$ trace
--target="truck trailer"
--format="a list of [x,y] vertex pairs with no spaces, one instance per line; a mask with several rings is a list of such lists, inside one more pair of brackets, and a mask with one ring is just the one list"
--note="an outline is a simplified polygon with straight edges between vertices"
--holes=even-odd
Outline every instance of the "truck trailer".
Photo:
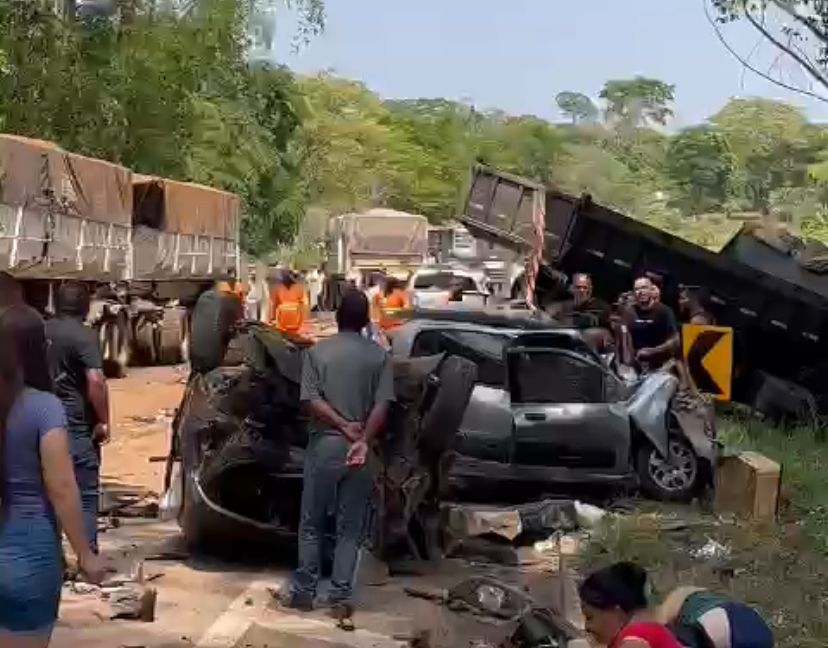
[[90,322],[99,332],[108,374],[122,376],[130,362],[148,364],[181,362],[186,346],[189,310],[203,289],[217,279],[240,273],[239,229],[241,204],[238,196],[204,186],[135,174],[127,167],[65,151],[54,143],[9,135],[0,135],[0,269],[20,279],[28,302],[45,314],[52,312],[55,288],[65,279],[86,282],[93,295]]
[[411,272],[425,263],[428,251],[428,222],[425,216],[381,208],[376,208],[360,213],[350,213],[334,217],[329,221],[328,238],[328,257],[330,271],[353,278],[359,281],[372,272],[381,272],[406,280]]

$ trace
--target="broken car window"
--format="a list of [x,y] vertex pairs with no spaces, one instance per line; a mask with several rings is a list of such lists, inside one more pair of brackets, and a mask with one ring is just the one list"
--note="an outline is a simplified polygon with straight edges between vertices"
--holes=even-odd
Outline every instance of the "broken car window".
[[421,332],[415,340],[412,352],[412,357],[446,353],[462,357],[476,363],[478,368],[477,383],[501,388],[505,383],[505,368],[503,362],[503,351],[508,337],[494,334],[460,330],[456,331],[434,330]]

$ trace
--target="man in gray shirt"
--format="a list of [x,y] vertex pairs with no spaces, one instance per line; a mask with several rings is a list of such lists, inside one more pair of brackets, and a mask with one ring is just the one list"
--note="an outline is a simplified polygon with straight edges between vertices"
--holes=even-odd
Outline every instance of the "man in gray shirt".
[[304,469],[300,527],[298,568],[293,577],[289,594],[283,602],[287,606],[305,610],[312,609],[318,583],[322,556],[322,544],[329,512],[336,511],[336,542],[329,598],[335,617],[349,617],[354,574],[360,545],[364,538],[368,510],[373,489],[374,468],[371,447],[385,423],[389,405],[394,399],[392,366],[388,355],[380,346],[362,336],[361,331],[369,324],[369,305],[364,293],[351,289],[344,295],[336,316],[339,332],[308,350],[303,362],[300,400],[312,418]]

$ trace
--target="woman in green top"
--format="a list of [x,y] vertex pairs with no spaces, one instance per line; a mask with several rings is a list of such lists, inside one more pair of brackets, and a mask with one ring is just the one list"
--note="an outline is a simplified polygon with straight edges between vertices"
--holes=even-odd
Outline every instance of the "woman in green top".
[[697,588],[686,587],[674,590],[665,600],[659,608],[656,615],[659,622],[671,627],[678,638],[685,644],[693,648],[772,648],[774,643],[772,634],[768,626],[758,613],[747,605],[710,591]]

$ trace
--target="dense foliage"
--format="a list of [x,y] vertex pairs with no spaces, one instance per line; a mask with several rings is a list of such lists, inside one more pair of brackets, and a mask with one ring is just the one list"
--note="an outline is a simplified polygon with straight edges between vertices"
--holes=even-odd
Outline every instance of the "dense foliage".
[[140,172],[206,183],[239,193],[245,202],[243,237],[246,249],[256,256],[269,256],[278,245],[295,240],[312,241],[324,228],[325,214],[380,204],[425,214],[435,222],[454,217],[460,207],[470,165],[480,161],[554,185],[572,193],[589,192],[600,201],[705,245],[718,245],[733,227],[726,214],[746,211],[775,213],[811,236],[825,237],[828,227],[828,130],[808,123],[796,107],[764,99],[734,99],[702,125],[677,133],[668,133],[675,87],[663,81],[640,77],[610,80],[597,92],[598,102],[582,92],[563,90],[555,98],[563,119],[558,125],[533,116],[514,116],[444,99],[384,100],[360,83],[328,75],[297,78],[288,70],[266,64],[276,5],[298,6],[303,17],[297,39],[301,42],[323,26],[322,0],[110,0],[118,14],[95,18],[56,14],[54,0],[9,0],[0,4],[0,129],[57,142],[69,149],[122,163]]

